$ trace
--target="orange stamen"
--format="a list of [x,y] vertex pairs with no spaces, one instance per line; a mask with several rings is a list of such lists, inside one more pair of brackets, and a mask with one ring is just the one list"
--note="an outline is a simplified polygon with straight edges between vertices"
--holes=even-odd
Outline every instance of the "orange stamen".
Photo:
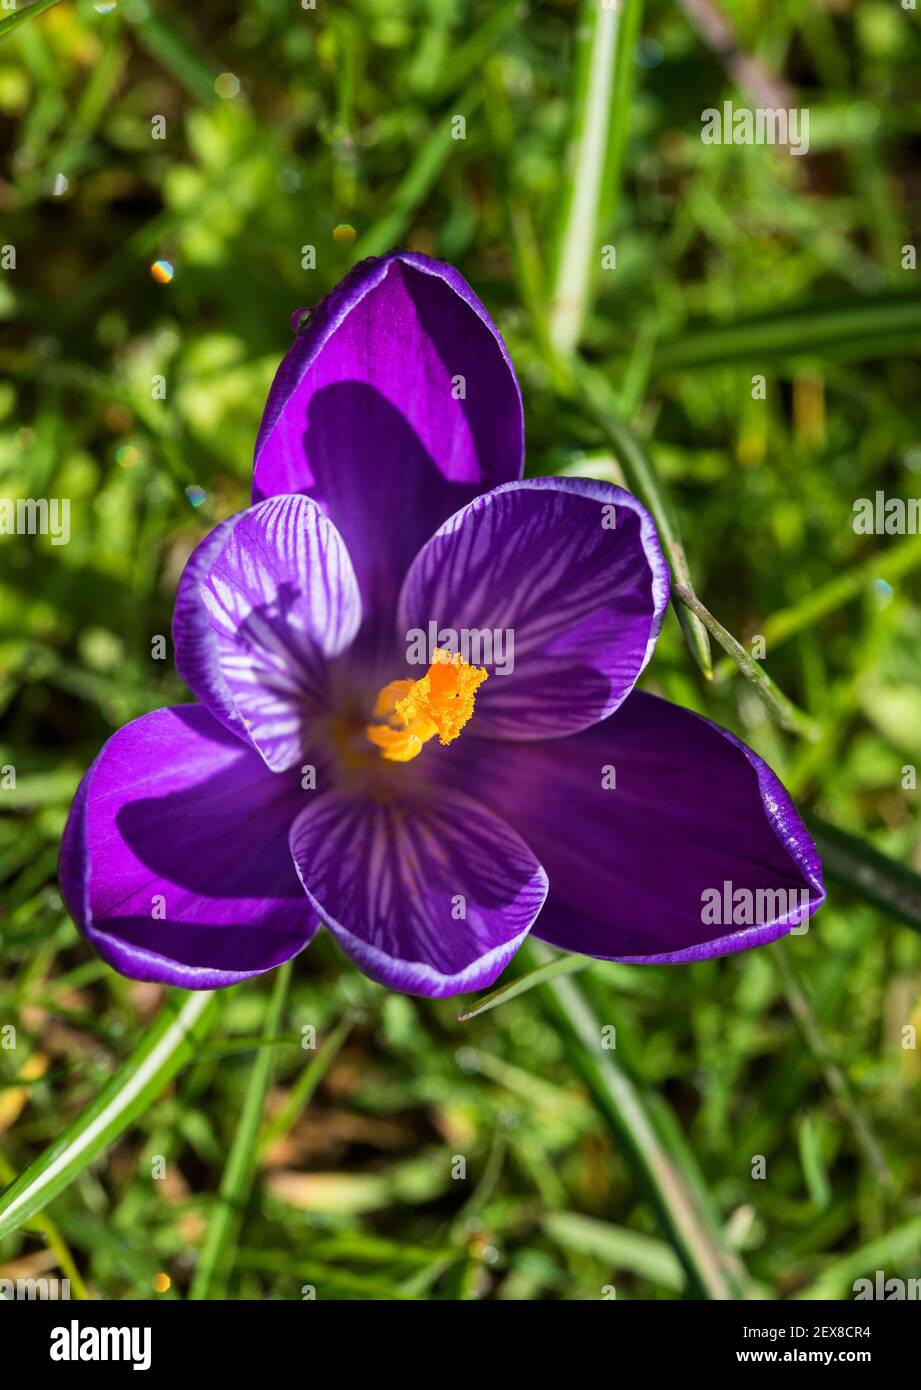
[[459,655],[436,648],[434,659],[425,676],[416,681],[396,680],[385,685],[379,693],[374,708],[374,715],[387,723],[369,724],[366,728],[367,736],[385,759],[402,762],[411,760],[421,752],[422,746],[437,734],[444,746],[456,739],[474,712],[475,691],[489,676],[485,669],[472,666]]

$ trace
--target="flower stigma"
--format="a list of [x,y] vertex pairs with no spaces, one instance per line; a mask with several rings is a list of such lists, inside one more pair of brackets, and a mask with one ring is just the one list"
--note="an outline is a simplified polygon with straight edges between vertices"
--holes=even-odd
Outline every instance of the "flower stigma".
[[368,738],[378,749],[382,757],[390,761],[407,762],[419,755],[424,744],[437,734],[442,745],[446,745],[456,739],[473,714],[476,690],[488,677],[487,670],[468,664],[461,655],[438,648],[425,676],[415,681],[404,679],[391,681],[380,690],[374,706],[374,716],[387,722],[367,725],[365,732]]

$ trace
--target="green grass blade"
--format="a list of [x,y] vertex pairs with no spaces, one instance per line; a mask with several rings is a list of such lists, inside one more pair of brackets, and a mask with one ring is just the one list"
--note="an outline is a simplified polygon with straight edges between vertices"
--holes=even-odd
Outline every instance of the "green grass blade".
[[60,0],[36,0],[36,2],[0,22],[0,41],[9,37],[22,25],[31,19],[36,18],[60,2]]
[[[645,502],[655,519],[661,544],[669,564],[674,585],[692,591],[689,565],[674,510],[665,494],[648,454],[633,434],[617,419],[608,416],[604,429],[633,491]],[[698,667],[708,681],[713,675],[712,655],[706,627],[697,615],[681,604],[676,604],[676,611],[689,649]]]
[[611,115],[607,155],[601,195],[599,230],[615,226],[621,197],[631,119],[634,108],[635,77],[639,66],[636,60],[644,13],[645,0],[622,0],[619,5],[620,23],[615,54],[614,99]]
[[[383,253],[403,241],[415,210],[431,191],[450,155],[457,150],[458,144],[452,137],[451,120],[446,114],[435,125],[402,179],[387,200],[387,210],[364,234],[356,244],[354,255],[356,261]],[[469,117],[479,104],[480,94],[475,86],[457,101],[465,116]]]
[[[697,1201],[658,1133],[641,1092],[620,1065],[613,1052],[601,1048],[602,1028],[575,980],[558,977],[550,981],[541,999],[558,1028],[572,1059],[652,1199],[694,1288],[709,1299],[724,1300],[745,1297],[749,1286],[747,1275]],[[544,962],[549,956],[541,943],[529,942],[526,948],[529,958]]]
[[808,1191],[814,1204],[819,1211],[824,1211],[830,1204],[832,1195],[827,1166],[822,1150],[820,1138],[815,1119],[811,1113],[807,1112],[801,1118],[798,1130],[798,1141],[801,1166]]
[[468,1009],[458,1015],[458,1022],[466,1022],[560,975],[577,973],[594,963],[591,958],[574,955],[561,955],[516,978],[510,983],[484,996]]
[[[862,564],[854,566],[813,590],[800,601],[765,618],[761,628],[767,648],[773,652],[778,646],[866,592],[878,578],[894,585],[921,565],[921,538],[909,535],[882,551],[873,554]],[[733,663],[726,661],[717,665],[717,677],[721,678],[733,672]]]
[[881,853],[866,841],[845,831],[814,814],[806,814],[807,825],[814,838],[827,875],[841,884],[857,896],[874,905],[915,930],[921,932],[921,876],[906,866]]
[[316,1054],[307,1064],[292,1087],[283,1106],[265,1129],[261,1141],[263,1152],[289,1131],[325,1076],[348,1037],[356,1021],[356,1014],[350,1011],[344,1014]]
[[463,84],[480,70],[508,32],[520,21],[521,13],[519,0],[507,0],[504,4],[494,7],[488,11],[483,23],[469,37],[456,45],[450,56],[449,74],[454,83]]
[[776,685],[763,668],[718,621],[687,586],[679,584],[676,588],[676,595],[703,623],[735,663],[758,695],[765,707],[782,728],[809,740],[818,738],[818,728],[814,721],[794,704]]
[[[669,564],[674,585],[693,591],[688,563],[674,507],[648,453],[632,432],[620,419],[607,383],[579,359],[573,358],[566,364],[571,371],[570,386],[577,398],[608,442],[622,468],[629,487],[644,503],[655,519],[661,545]],[[708,632],[702,620],[684,605],[676,602],[676,609],[690,652],[706,679],[712,679],[713,667]]]
[[[240,1118],[223,1174],[217,1203],[211,1214],[189,1296],[192,1300],[219,1299],[225,1297],[245,1208],[259,1161],[259,1137],[265,1100],[272,1073],[275,1053],[271,1047],[263,1047],[258,1053],[254,1061]],[[276,971],[263,1028],[263,1035],[267,1042],[278,1033],[285,1006],[292,965],[288,962]]]
[[594,265],[600,253],[598,231],[605,172],[608,166],[612,121],[620,101],[615,99],[616,58],[623,6],[605,7],[596,0],[582,0],[578,19],[579,41],[577,53],[571,150],[571,177],[566,180],[559,245],[550,311],[550,337],[557,351],[570,353],[578,344],[586,313]]
[[146,8],[132,22],[140,42],[160,65],[183,85],[191,97],[205,106],[213,104],[217,99],[213,83],[219,69],[200,56],[188,35],[181,32],[168,17]]
[[921,1243],[921,1217],[916,1216],[865,1245],[833,1260],[822,1272],[814,1283],[794,1295],[799,1300],[835,1300],[853,1296],[853,1286],[858,1278],[868,1278],[873,1281],[877,1270],[885,1270],[885,1276],[902,1273],[906,1266],[912,1269],[917,1265],[919,1247]]
[[544,1218],[543,1227],[550,1239],[566,1250],[602,1261],[610,1265],[615,1273],[619,1271],[639,1276],[674,1292],[683,1292],[687,1283],[685,1271],[671,1247],[661,1240],[574,1212],[553,1212]]
[[67,1128],[62,1136],[34,1162],[0,1196],[0,1239],[34,1216],[61,1192],[123,1133],[130,1123],[152,1103],[182,1066],[194,1058],[198,1043],[205,1037],[219,1009],[213,992],[199,992],[174,999],[143,1037],[138,1047],[96,1098]]
[[841,1067],[832,1053],[808,995],[791,962],[788,944],[779,939],[767,948],[773,959],[781,979],[787,1003],[806,1044],[814,1059],[821,1068],[828,1088],[849,1124],[877,1182],[882,1186],[891,1187],[893,1182],[891,1171],[881,1147],[863,1111],[854,1098],[851,1087]]
[[[55,1223],[47,1213],[37,1213],[25,1227],[45,1237],[49,1249],[54,1255],[63,1276],[69,1280],[76,1300],[89,1301],[90,1294],[67,1243],[61,1235]],[[16,1175],[15,1170],[2,1153],[0,1153],[0,1179],[6,1184],[15,1181]]]
[[888,293],[827,306],[792,309],[739,319],[724,324],[696,327],[671,339],[664,339],[656,348],[653,360],[654,374],[782,358],[797,359],[820,357],[857,360],[902,353],[917,342],[921,326],[921,294],[915,293]]

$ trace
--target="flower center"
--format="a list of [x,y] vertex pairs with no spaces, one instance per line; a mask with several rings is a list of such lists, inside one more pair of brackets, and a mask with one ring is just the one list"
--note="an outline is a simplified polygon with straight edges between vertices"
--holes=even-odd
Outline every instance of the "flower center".
[[374,716],[387,722],[366,725],[366,735],[386,760],[405,762],[415,758],[421,751],[423,745],[437,734],[444,746],[456,739],[473,714],[476,689],[487,679],[487,670],[469,664],[458,654],[436,648],[434,659],[425,676],[418,680],[395,680],[383,686],[374,705]]

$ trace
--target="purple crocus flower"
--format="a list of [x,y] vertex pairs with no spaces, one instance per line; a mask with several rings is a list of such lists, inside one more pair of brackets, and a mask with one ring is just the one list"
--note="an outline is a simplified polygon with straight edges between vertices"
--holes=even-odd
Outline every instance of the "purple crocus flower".
[[128,724],[109,739],[79,787],[62,846],[61,883],[70,912],[105,959],[125,975],[192,988],[228,986],[296,956],[323,924],[366,975],[397,990],[443,997],[491,985],[530,931],[556,947],[604,959],[641,963],[701,960],[770,941],[805,919],[823,900],[819,858],[790,798],[763,760],[725,729],[633,687],[652,654],[668,599],[668,575],[652,520],[632,494],[600,482],[546,477],[524,480],[521,395],[506,349],[484,307],[455,269],[403,252],[359,264],[301,327],[271,389],[256,447],[253,506],[221,523],[195,550],[179,583],[173,629],[177,668],[200,702],[157,711]]

